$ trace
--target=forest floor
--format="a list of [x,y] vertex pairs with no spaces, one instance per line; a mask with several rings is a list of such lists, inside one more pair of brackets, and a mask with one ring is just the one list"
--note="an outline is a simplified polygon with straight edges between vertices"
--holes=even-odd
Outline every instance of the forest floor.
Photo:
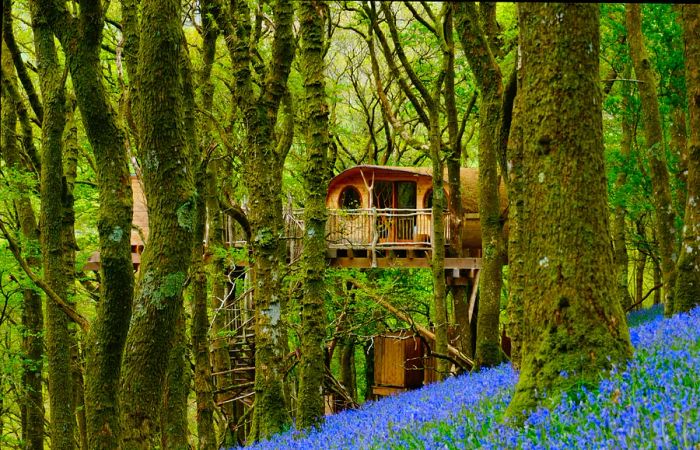
[[507,364],[477,373],[463,375],[413,391],[366,404],[360,409],[347,411],[328,417],[321,428],[304,436],[294,429],[251,447],[257,449],[374,449],[399,448],[416,449],[531,448],[535,449],[608,448],[700,449],[700,309],[664,320],[659,307],[633,313],[628,317],[635,354],[626,367],[615,370],[594,389],[583,387],[556,400],[551,409],[540,409],[533,413],[522,427],[511,427],[502,420],[517,381],[517,373]]

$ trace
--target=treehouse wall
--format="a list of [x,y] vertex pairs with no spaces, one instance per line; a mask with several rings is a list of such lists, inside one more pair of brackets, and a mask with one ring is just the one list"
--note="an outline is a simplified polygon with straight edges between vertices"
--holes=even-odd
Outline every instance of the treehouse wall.
[[148,212],[145,195],[142,185],[137,176],[133,175],[131,177],[131,181],[133,200],[133,226],[131,232],[131,246],[139,246],[142,251],[144,242],[138,230],[140,230],[144,238],[148,238],[149,227]]

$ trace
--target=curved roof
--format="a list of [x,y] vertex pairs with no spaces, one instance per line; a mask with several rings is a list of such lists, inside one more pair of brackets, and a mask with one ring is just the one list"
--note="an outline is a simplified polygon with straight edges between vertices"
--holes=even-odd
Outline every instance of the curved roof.
[[419,176],[432,177],[432,169],[428,167],[410,167],[390,166],[368,165],[358,165],[345,170],[330,180],[328,188],[328,192],[334,189],[337,185],[345,183],[347,179],[359,176],[361,177],[363,173],[367,173],[365,177],[369,176],[366,181],[371,184],[371,174],[386,176],[404,174]]

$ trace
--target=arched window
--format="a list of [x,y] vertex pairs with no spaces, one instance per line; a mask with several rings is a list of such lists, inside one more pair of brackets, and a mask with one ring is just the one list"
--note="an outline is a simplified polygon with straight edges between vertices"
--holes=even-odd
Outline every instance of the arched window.
[[423,208],[427,209],[431,209],[432,208],[433,198],[433,190],[431,187],[426,193],[424,197],[423,204]]
[[[428,190],[424,196],[423,203],[423,208],[427,209],[431,209],[433,205],[433,190],[432,188]],[[446,201],[447,201],[447,194],[443,189],[443,194]]]
[[338,206],[342,209],[358,209],[362,207],[362,202],[361,195],[358,189],[352,186],[346,186],[341,192],[339,198]]

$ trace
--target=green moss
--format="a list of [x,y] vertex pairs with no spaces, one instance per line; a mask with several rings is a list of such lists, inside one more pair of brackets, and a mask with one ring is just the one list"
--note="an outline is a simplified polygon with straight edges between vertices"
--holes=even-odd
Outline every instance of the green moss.
[[178,225],[188,231],[193,232],[197,221],[197,195],[195,192],[188,200],[178,207],[176,212],[177,216]]

